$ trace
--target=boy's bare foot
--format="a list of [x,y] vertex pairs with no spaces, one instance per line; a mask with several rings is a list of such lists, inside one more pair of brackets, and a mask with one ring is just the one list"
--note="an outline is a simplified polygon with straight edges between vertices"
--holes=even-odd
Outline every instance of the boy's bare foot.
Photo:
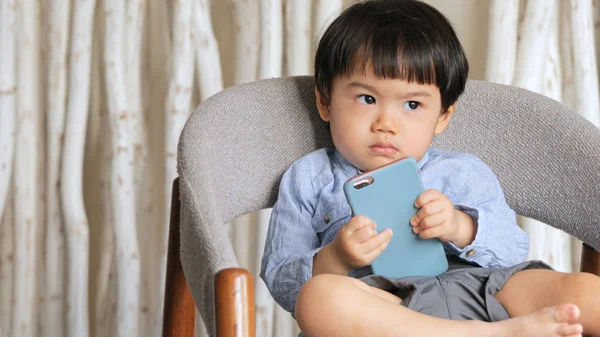
[[524,337],[562,337],[581,336],[583,329],[581,325],[576,322],[580,315],[579,309],[576,305],[570,304],[563,304],[558,306],[550,307],[543,309],[525,316],[516,317],[500,322],[492,323],[492,337],[509,337],[513,336]]

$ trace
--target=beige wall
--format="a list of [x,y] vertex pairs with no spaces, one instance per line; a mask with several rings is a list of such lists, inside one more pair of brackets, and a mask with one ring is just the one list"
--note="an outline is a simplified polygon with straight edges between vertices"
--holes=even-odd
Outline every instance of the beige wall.
[[485,60],[487,55],[488,31],[488,16],[490,0],[424,0],[438,9],[447,16],[454,26],[458,36],[465,50],[471,69],[469,78],[483,80],[485,76]]
[[[471,67],[470,78],[475,79],[483,79],[485,75],[485,62],[487,47],[488,15],[490,0],[423,0],[438,9],[447,16],[454,26],[466,52]],[[233,56],[235,52],[233,37],[233,18],[231,14],[230,1],[226,0],[213,1],[212,2],[213,23],[215,32],[220,48],[225,86],[231,86],[233,82]],[[348,5],[354,1],[344,0],[344,4]]]

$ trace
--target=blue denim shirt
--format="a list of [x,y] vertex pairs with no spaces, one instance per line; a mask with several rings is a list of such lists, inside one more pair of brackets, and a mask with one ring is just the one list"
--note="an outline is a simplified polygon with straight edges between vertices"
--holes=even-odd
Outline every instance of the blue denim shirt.
[[[283,176],[279,188],[279,195],[272,211],[261,268],[261,276],[276,302],[293,315],[298,294],[303,284],[312,277],[313,257],[324,246],[332,241],[340,228],[349,221],[352,215],[343,191],[343,184],[351,177],[358,175],[361,171],[346,160],[335,149],[320,149],[296,161]],[[464,260],[476,263],[483,267],[507,267],[525,261],[529,247],[529,237],[517,224],[515,212],[509,208],[500,185],[494,173],[478,158],[470,154],[444,152],[431,147],[418,164],[419,173],[425,189],[436,189],[450,199],[456,208],[472,216],[478,222],[478,230],[473,243],[461,249],[450,243],[444,243],[445,253],[457,255]],[[350,271],[349,276],[358,278],[370,274],[372,269],[368,266]]]

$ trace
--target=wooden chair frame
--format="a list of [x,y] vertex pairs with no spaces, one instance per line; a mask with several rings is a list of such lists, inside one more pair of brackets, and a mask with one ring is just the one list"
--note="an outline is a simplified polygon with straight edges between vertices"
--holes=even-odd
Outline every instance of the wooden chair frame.
[[[178,178],[173,181],[173,188],[170,220],[165,299],[163,315],[163,337],[193,337],[195,325],[195,305],[183,272],[180,256],[180,239],[179,235],[180,219],[179,184]],[[255,329],[253,280],[251,275],[247,270],[239,268],[221,270],[215,277],[215,305],[217,337],[255,337]],[[583,244],[581,260],[581,271],[595,274],[600,276],[600,252],[596,251],[590,246]]]
[[179,182],[178,178],[173,181],[168,243],[167,264],[165,286],[165,296],[163,312],[163,331],[162,335],[165,337],[193,337],[195,325],[195,305],[183,271],[180,256],[180,237],[179,233],[180,217]]

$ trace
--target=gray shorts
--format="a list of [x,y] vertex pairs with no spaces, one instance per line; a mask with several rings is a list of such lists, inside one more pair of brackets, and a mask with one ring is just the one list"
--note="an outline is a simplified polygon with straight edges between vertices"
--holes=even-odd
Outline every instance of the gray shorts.
[[494,297],[511,276],[517,272],[528,269],[553,269],[542,261],[529,261],[507,268],[483,268],[458,259],[452,256],[448,256],[450,270],[436,277],[427,277],[423,276],[399,278],[388,278],[378,275],[371,275],[360,278],[367,284],[394,294],[403,299],[401,305],[418,312],[435,317],[456,320],[476,320],[490,322],[501,321],[509,318],[507,311]]

